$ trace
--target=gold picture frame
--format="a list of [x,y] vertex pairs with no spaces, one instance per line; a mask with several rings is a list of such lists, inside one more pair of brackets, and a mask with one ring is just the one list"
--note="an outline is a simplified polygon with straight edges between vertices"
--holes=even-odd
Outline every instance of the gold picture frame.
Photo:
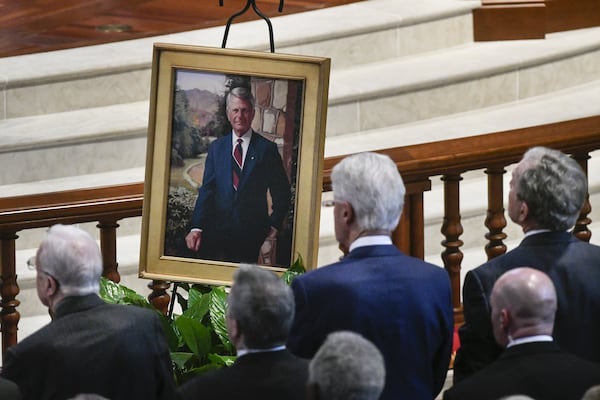
[[[210,231],[203,228],[197,229],[203,237],[198,250],[185,240],[192,228],[189,221],[195,218],[197,195],[209,171],[226,175],[232,168],[223,156],[218,158],[222,164],[215,164],[216,156],[210,156],[209,147],[221,137],[221,144],[233,137],[226,100],[233,88],[245,86],[256,100],[253,107],[252,132],[277,144],[277,150],[289,184],[289,207],[274,239],[265,238],[257,263],[277,272],[283,272],[300,255],[307,269],[312,269],[317,261],[322,174],[330,64],[330,59],[325,58],[195,46],[155,43],[153,58],[139,273],[140,277],[149,279],[227,285],[231,283],[233,273],[241,262],[254,262],[227,256],[203,256],[202,243],[210,251]],[[267,205],[269,219],[274,215],[275,203],[274,189],[270,187],[264,195],[257,191],[257,198]],[[225,246],[213,246],[226,249],[236,245],[233,238],[227,237]],[[207,183],[204,193],[212,190]]]

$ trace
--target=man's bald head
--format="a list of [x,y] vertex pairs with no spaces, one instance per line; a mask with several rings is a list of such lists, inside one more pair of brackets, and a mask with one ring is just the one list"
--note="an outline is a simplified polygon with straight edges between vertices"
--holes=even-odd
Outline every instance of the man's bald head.
[[546,274],[538,270],[527,267],[522,267],[510,270],[502,275],[495,283],[491,295],[492,317],[492,323],[496,340],[501,346],[506,346],[510,338],[515,338],[536,335],[552,335],[557,303],[556,291],[552,282]]

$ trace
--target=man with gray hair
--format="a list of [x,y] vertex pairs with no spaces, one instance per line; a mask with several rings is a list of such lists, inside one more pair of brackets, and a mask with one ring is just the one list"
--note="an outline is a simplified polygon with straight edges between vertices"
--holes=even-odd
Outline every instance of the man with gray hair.
[[294,356],[285,347],[294,314],[294,299],[290,288],[275,273],[257,266],[242,264],[234,274],[234,281],[227,300],[226,322],[228,334],[237,351],[237,359],[232,366],[198,376],[179,387],[178,391],[181,399],[188,400],[200,398],[229,400],[246,398],[251,399],[278,400],[305,400],[308,371],[308,361]]
[[459,381],[494,361],[502,350],[494,340],[490,319],[490,294],[497,278],[510,269],[525,265],[545,272],[553,282],[557,292],[558,306],[553,336],[560,347],[590,361],[600,362],[600,309],[600,247],[581,241],[568,232],[576,222],[588,193],[587,176],[576,161],[560,151],[542,147],[536,147],[527,151],[513,170],[508,197],[508,214],[511,220],[521,226],[525,236],[518,246],[504,255],[495,258],[467,273],[463,287],[463,303],[465,323],[459,330],[460,344],[454,364],[454,383]]
[[202,183],[198,190],[198,195],[190,224],[190,231],[185,238],[187,247],[196,256],[207,259],[234,262],[257,263],[263,244],[267,247],[281,229],[289,208],[291,197],[290,186],[277,145],[250,128],[255,114],[254,105],[254,98],[249,88],[243,87],[234,87],[228,94],[226,100],[226,109],[227,117],[232,127],[232,132],[214,141],[209,147],[205,163]]
[[48,307],[53,319],[50,323],[5,351],[2,376],[17,383],[25,400],[66,399],[81,393],[96,393],[112,400],[145,399],[171,399],[176,395],[169,352],[162,325],[156,312],[133,306],[107,304],[98,295],[100,278],[102,271],[102,258],[96,241],[86,232],[74,226],[66,225],[54,225],[48,231],[37,252],[36,259],[36,283],[38,296],[43,304]]
[[600,365],[588,361],[562,350],[553,340],[552,335],[557,303],[556,291],[551,280],[545,273],[533,268],[522,267],[512,269],[500,276],[493,286],[491,297],[491,322],[496,342],[505,349],[499,358],[491,364],[444,392],[444,400],[494,400],[504,396],[519,394],[542,400],[550,400],[581,399],[586,390],[600,382]]
[[375,153],[361,153],[347,157],[333,168],[332,177],[335,235],[340,247],[346,254],[341,261],[309,272],[296,278],[292,284],[296,302],[296,315],[288,344],[290,350],[301,357],[312,358],[330,332],[349,330],[360,334],[373,343],[383,355],[385,361],[386,381],[381,399],[431,400],[442,389],[448,369],[451,351],[453,331],[453,319],[450,284],[447,272],[442,268],[403,254],[392,244],[391,234],[398,224],[404,203],[405,186],[395,164],[389,157]]
[[329,334],[321,347],[309,364],[308,400],[378,400],[385,384],[385,368],[383,358],[380,352],[372,343],[356,333],[348,331],[340,331]]

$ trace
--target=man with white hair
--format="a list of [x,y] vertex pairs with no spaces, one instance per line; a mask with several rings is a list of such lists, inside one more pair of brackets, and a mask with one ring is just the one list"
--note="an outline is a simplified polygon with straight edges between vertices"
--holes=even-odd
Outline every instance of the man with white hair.
[[175,390],[170,357],[163,329],[157,313],[140,307],[108,304],[99,297],[99,281],[102,271],[102,258],[96,241],[86,232],[76,227],[67,225],[55,225],[49,229],[37,252],[36,259],[36,281],[38,296],[41,302],[48,307],[53,319],[50,323],[6,351],[2,371],[2,376],[17,383],[25,400],[66,399],[81,393],[95,393],[112,400],[149,399],[173,399]]
[[309,364],[308,395],[309,400],[378,400],[385,382],[385,368],[382,355],[374,345],[360,335],[349,331],[340,331],[329,334],[325,341]]
[[450,282],[447,272],[442,268],[403,254],[392,244],[391,234],[398,224],[404,203],[405,186],[395,164],[389,157],[374,153],[361,153],[347,157],[334,167],[332,174],[335,232],[340,247],[347,253],[341,261],[309,272],[296,278],[292,284],[296,302],[296,315],[288,344],[291,351],[302,357],[312,358],[330,332],[349,330],[360,334],[373,343],[385,357],[386,383],[381,399],[432,400],[442,389],[448,369],[452,343],[453,323]]
[[525,267],[512,269],[500,276],[493,286],[491,297],[491,322],[496,342],[505,349],[496,361],[444,392],[444,400],[494,400],[504,396],[519,394],[542,400],[552,400],[581,399],[586,390],[600,382],[600,366],[562,350],[553,340],[552,335],[557,307],[557,297],[555,288],[549,276],[536,269]]

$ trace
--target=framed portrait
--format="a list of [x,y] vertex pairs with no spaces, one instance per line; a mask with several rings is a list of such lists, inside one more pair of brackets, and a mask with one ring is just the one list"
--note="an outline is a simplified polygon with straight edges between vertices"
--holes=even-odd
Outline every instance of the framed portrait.
[[158,43],[154,44],[140,258],[140,278],[212,284],[230,284],[234,270],[242,263],[258,264],[278,272],[284,272],[300,256],[307,270],[313,268],[317,260],[322,176],[330,60],[326,58]]

